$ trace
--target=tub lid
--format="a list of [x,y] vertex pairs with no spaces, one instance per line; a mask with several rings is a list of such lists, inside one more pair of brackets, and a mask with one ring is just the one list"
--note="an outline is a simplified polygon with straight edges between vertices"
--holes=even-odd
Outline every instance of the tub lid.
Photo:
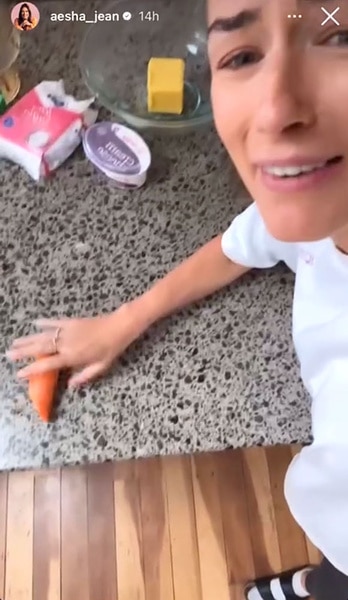
[[86,155],[94,164],[103,170],[114,174],[127,175],[138,175],[147,171],[151,163],[151,154],[147,145],[140,135],[127,127],[114,122],[100,122],[93,125],[86,130],[83,140],[83,144]]

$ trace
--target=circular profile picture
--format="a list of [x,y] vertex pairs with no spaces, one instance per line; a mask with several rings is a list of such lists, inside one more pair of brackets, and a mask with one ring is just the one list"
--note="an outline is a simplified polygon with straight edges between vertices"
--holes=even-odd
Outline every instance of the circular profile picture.
[[16,4],[13,8],[11,12],[11,19],[13,24],[18,30],[23,31],[30,31],[36,27],[38,23],[40,18],[40,14],[38,9],[36,5],[30,2],[21,2]]

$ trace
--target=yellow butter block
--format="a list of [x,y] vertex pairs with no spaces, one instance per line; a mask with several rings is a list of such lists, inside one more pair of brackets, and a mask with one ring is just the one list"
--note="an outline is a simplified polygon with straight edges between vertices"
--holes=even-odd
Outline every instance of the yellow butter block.
[[151,58],[148,65],[148,111],[156,113],[181,114],[184,108],[184,84],[185,64],[184,60],[175,58]]

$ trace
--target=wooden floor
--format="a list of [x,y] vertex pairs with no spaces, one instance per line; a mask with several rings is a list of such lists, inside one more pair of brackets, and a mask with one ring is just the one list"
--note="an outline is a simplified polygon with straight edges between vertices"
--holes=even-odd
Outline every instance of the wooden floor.
[[8,600],[242,600],[243,583],[252,578],[300,565],[320,562],[319,554],[306,539],[289,514],[283,495],[283,479],[291,458],[300,449],[296,447],[276,447],[177,458],[155,459],[70,469],[60,471],[0,473],[0,599]]

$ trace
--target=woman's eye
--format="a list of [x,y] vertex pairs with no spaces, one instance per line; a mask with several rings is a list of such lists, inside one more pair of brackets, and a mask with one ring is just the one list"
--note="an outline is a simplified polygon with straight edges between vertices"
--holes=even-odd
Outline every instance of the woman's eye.
[[254,64],[260,60],[260,56],[256,52],[248,51],[243,51],[231,57],[227,60],[223,61],[220,68],[225,69],[237,70]]
[[329,38],[326,42],[327,45],[332,46],[341,46],[348,45],[348,31],[342,31],[337,33],[336,33]]

